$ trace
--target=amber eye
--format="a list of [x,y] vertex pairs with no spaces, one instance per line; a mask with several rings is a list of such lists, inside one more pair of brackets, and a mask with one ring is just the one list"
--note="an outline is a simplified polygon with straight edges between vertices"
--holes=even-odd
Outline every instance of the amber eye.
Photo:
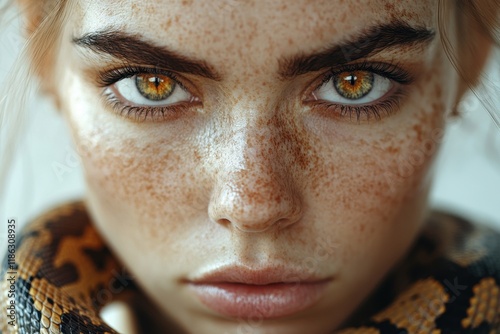
[[342,97],[352,100],[356,100],[368,95],[373,88],[374,84],[374,74],[370,72],[364,71],[351,71],[349,72],[342,72],[338,74],[334,78],[333,83],[336,90]]
[[167,98],[171,95],[175,88],[176,84],[174,80],[166,76],[157,74],[141,74],[136,76],[136,85],[139,92],[142,96],[150,100],[155,101],[159,101],[163,100]]

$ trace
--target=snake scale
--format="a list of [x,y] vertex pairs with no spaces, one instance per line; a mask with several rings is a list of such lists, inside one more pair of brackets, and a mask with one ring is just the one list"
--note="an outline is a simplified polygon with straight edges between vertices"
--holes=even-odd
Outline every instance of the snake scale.
[[[440,212],[433,212],[413,248],[382,284],[377,293],[382,297],[383,305],[360,321],[352,320],[352,326],[334,332],[340,334],[364,333],[369,334],[465,333],[500,334],[500,234],[487,228],[472,224],[460,218]],[[16,240],[15,265],[6,258],[2,266],[0,286],[0,302],[1,308],[0,327],[1,333],[117,333],[100,319],[99,311],[103,305],[126,291],[135,289],[133,281],[122,268],[93,228],[83,203],[79,202],[62,206],[40,217],[24,228]],[[10,304],[15,306],[15,323],[9,315]],[[16,292],[9,296],[9,290]]]

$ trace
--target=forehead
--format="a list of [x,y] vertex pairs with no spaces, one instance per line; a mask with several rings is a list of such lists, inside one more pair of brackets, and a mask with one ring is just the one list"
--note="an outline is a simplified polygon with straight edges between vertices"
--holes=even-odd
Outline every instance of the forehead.
[[79,25],[75,30],[75,35],[110,29],[117,29],[132,34],[137,34],[159,45],[167,46],[172,49],[213,63],[228,66],[230,58],[237,58],[258,63],[267,59],[280,57],[317,50],[344,40],[378,24],[389,23],[396,20],[403,21],[410,25],[424,27],[435,27],[437,0],[407,1],[393,0],[255,0],[103,0],[89,0],[81,3],[77,12]]

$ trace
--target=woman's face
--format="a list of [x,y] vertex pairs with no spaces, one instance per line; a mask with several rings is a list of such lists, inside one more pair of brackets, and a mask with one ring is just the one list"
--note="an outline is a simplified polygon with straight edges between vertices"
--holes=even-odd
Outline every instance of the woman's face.
[[93,0],[78,4],[68,20],[68,28],[58,60],[59,78],[58,95],[82,158],[88,189],[87,201],[96,225],[142,287],[175,322],[189,332],[231,333],[235,332],[282,333],[324,332],[341,325],[409,247],[424,219],[433,159],[443,134],[444,117],[456,100],[455,74],[442,49],[437,26],[437,1],[309,1],[305,0],[245,1],[111,1]]

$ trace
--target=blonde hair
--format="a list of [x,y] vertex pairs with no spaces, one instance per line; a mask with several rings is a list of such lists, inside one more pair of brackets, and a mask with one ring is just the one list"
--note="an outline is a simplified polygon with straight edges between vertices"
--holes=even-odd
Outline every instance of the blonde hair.
[[[50,1],[41,1],[35,5],[29,4],[23,8],[22,3],[19,9],[20,13],[35,10],[34,5],[39,12],[39,16],[27,26],[28,36],[21,50],[20,55],[9,72],[0,91],[0,162],[0,198],[4,197],[5,185],[10,167],[9,163],[15,154],[18,143],[18,134],[23,130],[27,103],[32,96],[39,90],[39,81],[30,79],[38,78],[51,68],[48,61],[53,61],[55,57],[50,57],[58,48],[60,41],[60,33],[70,10],[71,1],[61,0],[52,0]],[[3,21],[9,21],[5,18],[8,9],[12,8],[10,1],[1,7]],[[20,82],[26,85],[21,88],[15,84]],[[10,86],[6,83],[15,83]]]
[[444,14],[446,5],[450,3],[445,0],[440,0],[438,8],[438,20],[440,35],[446,55],[464,83],[468,86],[469,90],[475,95],[490,115],[497,128],[500,130],[500,72],[497,71],[500,67],[500,3],[496,0],[456,0],[453,4],[457,22],[458,35],[461,37],[459,47],[462,52],[467,54],[469,65],[482,64],[482,62],[472,62],[481,51],[476,50],[476,41],[473,39],[471,31],[477,30],[492,42],[492,48],[489,53],[490,62],[497,61],[496,67],[496,71],[488,71],[489,67],[485,66],[478,71],[479,77],[473,77],[460,66],[459,53],[452,48],[448,32],[445,26],[445,21]]

